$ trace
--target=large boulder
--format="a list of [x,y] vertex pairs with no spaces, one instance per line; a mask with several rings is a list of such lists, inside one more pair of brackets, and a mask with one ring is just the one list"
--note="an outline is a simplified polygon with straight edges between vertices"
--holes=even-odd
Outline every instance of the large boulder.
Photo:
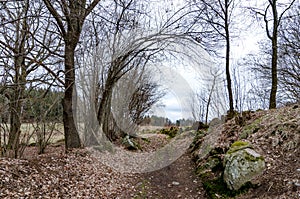
[[241,141],[237,141],[232,144],[230,148],[227,152],[224,158],[224,162],[223,163],[225,168],[223,177],[229,189],[233,190],[237,190],[241,188],[245,183],[250,181],[254,178],[262,174],[263,170],[264,170],[265,166],[264,158],[259,154],[255,151],[253,149],[249,143]]

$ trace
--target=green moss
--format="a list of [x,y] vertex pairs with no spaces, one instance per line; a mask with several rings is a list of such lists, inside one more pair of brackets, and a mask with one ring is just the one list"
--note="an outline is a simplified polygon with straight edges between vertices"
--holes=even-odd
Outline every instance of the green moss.
[[202,138],[206,135],[206,132],[204,131],[199,130],[201,131],[197,131],[195,132],[195,136],[193,140],[193,141],[189,147],[190,148],[190,152],[197,151],[195,150],[199,149],[201,144],[203,140]]
[[148,180],[144,180],[139,184],[141,185],[137,188],[140,190],[136,196],[135,195],[134,199],[144,199],[148,198],[147,195],[147,191],[149,182]]
[[262,117],[255,120],[250,124],[245,126],[242,131],[239,137],[241,138],[239,139],[245,139],[250,135],[257,132],[260,128],[259,126],[261,123],[263,118]]
[[256,157],[249,155],[250,156],[246,156],[245,159],[249,161],[255,162],[259,160],[263,160],[264,162],[264,157],[262,156]]
[[212,172],[216,172],[216,171],[221,169],[221,170],[223,169],[221,160],[217,157],[209,157],[207,161],[203,164],[201,164],[201,165],[197,167],[196,172],[199,175],[203,175],[203,174],[205,175]]
[[229,150],[228,149],[227,154],[230,154],[236,151],[246,148],[252,148],[252,145],[251,147],[250,143],[238,140],[239,141],[234,142],[231,146]]
[[245,159],[252,162],[256,162],[256,161],[260,160],[264,161],[264,157],[260,155],[261,156],[255,157],[251,155],[247,155],[246,154]]
[[231,198],[246,192],[251,188],[255,187],[254,186],[253,184],[249,182],[247,183],[240,189],[236,191],[233,191],[227,188],[227,186],[223,179],[223,177],[222,176],[212,180],[207,180],[207,178],[202,178],[203,182],[203,186],[207,194],[210,199],[216,199],[223,198],[221,199]]
[[246,142],[238,140],[239,141],[234,142],[231,146],[231,147],[235,147],[248,146],[249,144],[250,143]]
[[144,142],[148,143],[152,142],[147,138],[141,138]]

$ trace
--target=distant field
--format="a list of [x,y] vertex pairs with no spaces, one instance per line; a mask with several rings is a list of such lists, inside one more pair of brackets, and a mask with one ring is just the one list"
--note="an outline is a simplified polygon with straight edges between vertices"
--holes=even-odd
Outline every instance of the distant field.
[[[36,128],[36,123],[23,123],[21,126],[21,133],[22,131],[21,138],[21,142],[25,143],[29,136],[31,136],[31,137],[28,142],[29,145],[37,142],[37,136],[36,132],[34,132]],[[58,123],[56,124],[55,125],[55,129],[50,139],[50,143],[55,143],[60,140],[64,139],[63,130],[63,125],[62,123]],[[4,136],[4,134],[8,135],[8,133],[10,126],[9,124],[0,124],[1,127],[0,132],[1,140],[1,144],[3,144]],[[47,129],[46,127],[46,137],[48,137],[50,133],[50,129]]]
[[[22,134],[21,137],[21,141],[25,143],[26,141],[28,136],[31,136],[28,143],[29,145],[37,142],[37,134],[34,132],[36,128],[36,123],[25,123],[21,125],[21,130]],[[50,139],[50,143],[56,143],[64,138],[63,128],[63,124],[62,123],[59,123],[55,124],[55,129]],[[160,130],[161,129],[165,127],[161,126],[139,126],[138,131],[142,134],[154,133]],[[6,131],[6,136],[8,135],[9,125],[10,124],[0,124],[1,130],[0,128],[1,144],[3,144],[4,137],[4,131]],[[50,131],[46,131],[46,136],[49,136]],[[81,130],[83,127],[81,124],[80,126]]]
[[147,133],[156,131],[161,129],[165,127],[161,126],[139,126],[139,132],[142,133]]

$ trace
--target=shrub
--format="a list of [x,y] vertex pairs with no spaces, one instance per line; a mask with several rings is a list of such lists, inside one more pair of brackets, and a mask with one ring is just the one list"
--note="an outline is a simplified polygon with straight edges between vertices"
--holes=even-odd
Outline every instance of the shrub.
[[172,127],[166,128],[161,129],[159,133],[167,135],[171,138],[174,138],[177,134],[179,130],[179,128],[175,126],[170,126]]

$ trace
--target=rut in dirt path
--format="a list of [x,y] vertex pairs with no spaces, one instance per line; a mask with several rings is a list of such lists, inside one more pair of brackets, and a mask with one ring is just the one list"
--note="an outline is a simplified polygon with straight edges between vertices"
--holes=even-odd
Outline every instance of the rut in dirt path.
[[194,171],[195,168],[194,163],[191,159],[190,154],[186,153],[170,165],[162,169],[148,173],[140,174],[139,180],[135,186],[136,193],[126,193],[126,196],[121,198],[134,198],[138,199],[145,198],[163,198],[172,199],[176,198],[195,199],[199,199],[206,198],[202,186],[202,184],[199,179],[196,175]]

